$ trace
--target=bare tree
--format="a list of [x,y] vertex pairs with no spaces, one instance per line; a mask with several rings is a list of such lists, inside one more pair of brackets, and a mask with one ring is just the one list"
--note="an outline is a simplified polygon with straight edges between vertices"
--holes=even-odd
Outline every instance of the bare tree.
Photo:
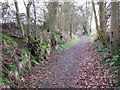
[[22,37],[26,36],[25,35],[22,23],[21,22],[19,12],[18,4],[17,0],[14,0],[14,2],[16,10],[16,18],[21,31]]
[[96,13],[94,1],[92,0],[92,6],[94,14],[95,21],[96,25],[97,34],[100,40],[101,40],[100,33],[99,29],[97,16]]
[[32,4],[31,0],[30,3],[29,1],[26,8],[27,18],[27,36],[29,39],[30,35],[30,7]]
[[35,19],[34,20],[34,33],[36,36],[36,17],[37,19],[36,14],[36,9],[35,4],[35,0],[33,0],[33,2],[34,14]]

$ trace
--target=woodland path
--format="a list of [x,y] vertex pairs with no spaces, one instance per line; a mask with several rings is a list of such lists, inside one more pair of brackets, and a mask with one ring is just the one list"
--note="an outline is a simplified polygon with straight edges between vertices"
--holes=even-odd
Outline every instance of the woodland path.
[[[61,53],[55,57],[54,53],[51,59],[51,61],[47,66],[46,64],[46,69],[43,74],[42,76],[32,76],[37,77],[36,79],[37,84],[35,86],[39,88],[94,88],[103,87],[107,87],[106,81],[106,77],[102,71],[101,72],[101,67],[99,65],[99,61],[98,59],[99,57],[94,49],[91,44],[86,44],[85,38],[84,36],[80,36],[80,39],[78,43],[69,49]],[[33,71],[36,73],[34,69]]]

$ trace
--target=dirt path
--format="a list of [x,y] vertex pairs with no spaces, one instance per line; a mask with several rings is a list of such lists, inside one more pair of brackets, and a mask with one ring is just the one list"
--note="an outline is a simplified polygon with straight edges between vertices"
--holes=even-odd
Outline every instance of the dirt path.
[[80,41],[75,45],[69,49],[60,54],[55,58],[53,58],[51,63],[47,66],[47,68],[44,73],[43,77],[39,78],[39,77],[37,78],[38,82],[38,85],[37,83],[36,87],[41,88],[92,88],[103,87],[107,87],[106,81],[106,77],[102,71],[101,72],[101,67],[99,67],[98,56],[95,51],[90,44],[87,44],[86,45],[84,36],[81,36],[80,39]]

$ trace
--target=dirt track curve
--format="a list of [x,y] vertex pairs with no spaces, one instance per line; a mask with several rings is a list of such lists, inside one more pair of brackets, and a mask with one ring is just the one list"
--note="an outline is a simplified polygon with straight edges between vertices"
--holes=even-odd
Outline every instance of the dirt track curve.
[[85,38],[84,36],[80,36],[80,39],[78,43],[69,49],[63,52],[56,57],[51,59],[51,63],[46,67],[48,68],[44,71],[46,71],[43,76],[45,76],[40,78],[39,77],[37,78],[38,82],[38,85],[37,83],[36,87],[41,88],[93,88],[104,87],[108,87],[106,83],[106,77],[102,71],[101,72],[101,67],[99,67],[99,63],[98,58],[99,58],[96,52],[90,44],[86,44]]

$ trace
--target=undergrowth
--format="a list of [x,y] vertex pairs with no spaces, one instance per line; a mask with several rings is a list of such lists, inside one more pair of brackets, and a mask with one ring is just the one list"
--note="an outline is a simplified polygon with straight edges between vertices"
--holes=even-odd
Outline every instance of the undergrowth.
[[22,49],[18,48],[18,43],[17,43],[11,38],[9,36],[0,34],[2,38],[2,70],[1,68],[2,75],[1,82],[6,88],[6,86],[9,87],[7,86],[11,87],[15,87],[20,88],[18,87],[23,86],[24,82],[23,74],[26,72],[29,72],[31,70],[32,64],[37,64],[37,63],[32,55],[27,49],[23,48]]
[[[0,33],[0,35],[2,38],[2,68],[0,68],[1,73],[2,77],[1,79],[0,77],[0,80],[2,84],[3,87],[21,88],[23,88],[25,83],[25,79],[24,77],[25,73],[29,73],[30,72],[32,67],[35,66],[45,65],[43,64],[45,63],[40,63],[40,61],[44,61],[45,60],[50,56],[51,46],[50,42],[45,41],[45,39],[41,39],[41,51],[40,58],[41,59],[37,60],[35,58],[28,49],[29,48],[21,48],[17,45],[20,43],[15,42],[13,39],[6,35],[4,35]],[[70,42],[69,43],[65,43],[65,41],[62,35],[62,34],[57,33],[56,32],[55,37],[57,41],[56,41],[59,47],[60,46],[62,48],[68,47],[69,45],[69,47],[74,44],[75,44],[75,43],[77,39],[78,38],[76,38]],[[23,39],[24,43],[28,43],[28,39],[26,38]]]
[[110,79],[109,80],[108,82],[110,86],[119,87],[120,85],[120,48],[116,51],[114,55],[112,56],[110,52],[110,45],[109,43],[106,47],[101,44],[99,40],[97,40],[92,43],[95,48],[97,48],[97,52],[98,52],[101,58],[99,59],[104,66],[105,70],[106,71],[108,76],[106,76]]

